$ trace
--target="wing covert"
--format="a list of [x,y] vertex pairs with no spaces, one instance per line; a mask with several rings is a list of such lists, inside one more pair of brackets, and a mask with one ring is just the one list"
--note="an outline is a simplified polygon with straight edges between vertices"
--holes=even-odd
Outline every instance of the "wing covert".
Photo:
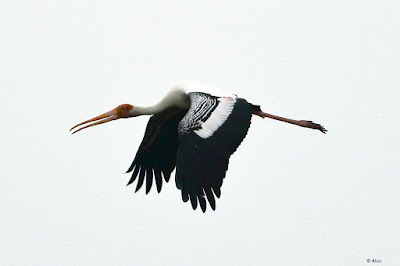
[[181,190],[183,202],[187,202],[190,199],[193,209],[197,209],[198,203],[204,213],[206,209],[206,198],[214,211],[215,209],[215,195],[218,199],[221,193],[220,189],[227,170],[230,156],[234,153],[246,135],[249,127],[252,113],[252,105],[245,100],[240,98],[226,97],[215,97],[208,94],[195,92],[197,93],[190,93],[191,106],[185,116],[179,124],[178,130],[179,140],[179,145],[177,158],[176,181],[177,188]]

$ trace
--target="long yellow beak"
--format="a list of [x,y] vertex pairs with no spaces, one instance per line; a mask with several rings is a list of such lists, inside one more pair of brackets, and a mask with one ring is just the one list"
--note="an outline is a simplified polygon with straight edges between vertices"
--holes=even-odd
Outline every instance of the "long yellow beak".
[[114,109],[101,115],[95,117],[86,121],[80,123],[71,128],[70,131],[71,131],[80,126],[91,122],[97,121],[97,122],[84,126],[72,132],[71,134],[74,134],[79,131],[86,128],[97,125],[101,124],[120,118],[119,114],[117,110],[118,107]]

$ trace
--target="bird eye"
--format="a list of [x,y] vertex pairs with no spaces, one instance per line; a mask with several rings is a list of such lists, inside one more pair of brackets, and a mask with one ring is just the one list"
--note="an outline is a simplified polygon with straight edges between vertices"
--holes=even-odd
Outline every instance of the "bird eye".
[[124,106],[121,108],[123,112],[124,110],[125,112],[125,107]]

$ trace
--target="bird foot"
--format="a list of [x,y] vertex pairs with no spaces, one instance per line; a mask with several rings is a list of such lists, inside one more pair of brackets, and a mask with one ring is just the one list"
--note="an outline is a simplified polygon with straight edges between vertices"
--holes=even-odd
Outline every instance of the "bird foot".
[[304,120],[300,120],[299,123],[300,126],[309,128],[314,129],[320,130],[322,133],[326,134],[327,130],[321,125],[313,122],[311,121]]

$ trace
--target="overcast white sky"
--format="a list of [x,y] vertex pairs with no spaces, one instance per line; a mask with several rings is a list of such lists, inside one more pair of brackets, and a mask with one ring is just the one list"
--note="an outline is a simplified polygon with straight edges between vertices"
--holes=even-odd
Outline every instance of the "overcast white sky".
[[[0,264],[5,265],[369,265],[367,259],[380,259],[384,265],[400,265],[400,186],[399,149],[400,3],[396,1],[213,1],[209,0],[127,1],[3,1],[1,5],[0,50],[1,125],[0,206]],[[125,119],[87,130],[71,136],[68,131],[73,125],[125,103],[145,105],[156,101],[178,80],[201,81],[227,89],[255,104],[260,104],[264,111],[298,119],[309,119],[322,124],[329,130],[327,135],[271,120],[254,118],[248,136],[232,157],[216,211],[204,214],[182,202],[173,178],[158,195],[153,187],[149,195],[134,192],[134,186],[124,187],[130,176],[122,174],[131,163],[142,138],[148,118]]]

